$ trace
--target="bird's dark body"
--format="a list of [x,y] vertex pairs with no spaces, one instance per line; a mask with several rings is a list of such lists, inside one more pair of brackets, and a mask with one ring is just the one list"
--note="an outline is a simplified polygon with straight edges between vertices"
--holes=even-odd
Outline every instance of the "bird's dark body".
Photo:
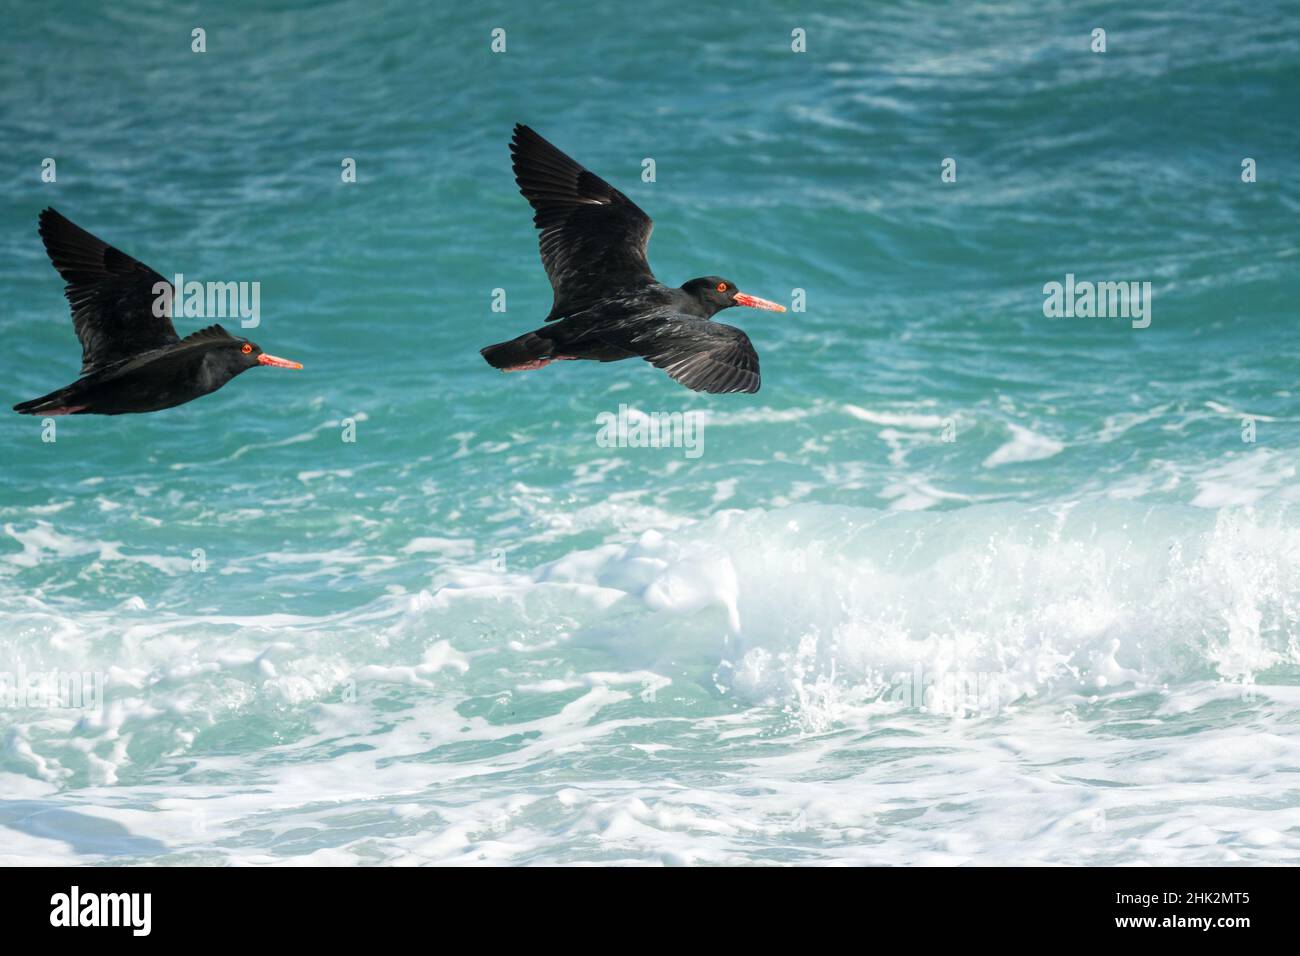
[[543,327],[481,350],[488,364],[505,371],[531,370],[557,360],[574,359],[609,362],[640,356],[691,389],[709,392],[756,392],[760,384],[758,357],[746,335],[736,327],[710,321],[718,311],[740,304],[784,311],[780,306],[739,292],[735,284],[714,275],[693,280],[676,289],[659,282],[651,271],[645,253],[653,225],[648,216],[620,192],[584,168],[526,126],[517,126],[511,150],[519,189],[534,208],[542,259],[554,290],[554,303]]
[[40,233],[53,266],[66,281],[65,294],[71,307],[74,328],[83,348],[82,375],[77,381],[40,398],[14,405],[15,412],[34,415],[100,414],[109,415],[152,412],[174,407],[214,392],[240,373],[262,364],[301,369],[300,364],[265,354],[258,346],[214,324],[180,339],[172,324],[169,310],[160,303],[160,291],[172,289],[158,272],[107,244],[50,208],[40,215]]
[[548,324],[531,333],[550,345],[555,353],[576,358],[607,362],[640,356],[629,340],[647,330],[646,323],[697,320],[702,321],[709,318],[692,298],[680,294],[682,290],[670,288],[656,282],[622,296],[600,299],[567,315],[548,320]]
[[27,414],[94,414],[115,415],[157,411],[181,405],[215,391],[246,369],[257,365],[256,361],[241,367],[231,362],[233,355],[218,342],[182,340],[177,346],[148,352],[86,375],[70,385],[37,399],[16,405],[14,410]]

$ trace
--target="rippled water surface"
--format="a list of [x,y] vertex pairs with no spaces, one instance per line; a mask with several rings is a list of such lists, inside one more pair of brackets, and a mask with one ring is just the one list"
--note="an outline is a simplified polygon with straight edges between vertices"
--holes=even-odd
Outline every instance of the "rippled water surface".
[[[7,3],[0,38],[0,292],[7,405],[43,394],[77,376],[78,352],[60,287],[34,229],[47,204],[165,274],[261,284],[260,346],[304,362],[302,373],[257,370],[198,402],[152,416],[62,417],[49,443],[38,418],[0,417],[0,682],[78,672],[103,692],[85,709],[0,699],[0,860],[9,863],[1294,863],[1300,860],[1300,419],[1297,255],[1300,51],[1293,5],[1209,3],[1156,14],[1118,3],[846,4],[795,13],[775,1],[724,9],[653,1],[596,7],[273,3],[212,10],[168,4],[71,4],[41,14]],[[730,312],[763,357],[758,395],[697,396],[643,363],[574,364],[502,377],[476,351],[539,324],[552,300],[506,151],[512,124],[527,122],[638,201],[657,221],[649,258],[665,282],[721,273],[751,293],[788,302],[804,289],[806,312]],[[1150,320],[1043,317],[1044,283],[1086,280],[1151,282]],[[702,413],[700,450],[602,446],[598,414]],[[507,30],[507,52],[490,52],[491,28]],[[57,160],[57,183],[40,182],[43,158]],[[1094,27],[1107,29],[1107,52],[1089,50]],[[792,29],[807,31],[807,53],[790,52]],[[207,53],[190,52],[193,28],[206,29]],[[340,182],[343,158],[356,159],[357,183]]]

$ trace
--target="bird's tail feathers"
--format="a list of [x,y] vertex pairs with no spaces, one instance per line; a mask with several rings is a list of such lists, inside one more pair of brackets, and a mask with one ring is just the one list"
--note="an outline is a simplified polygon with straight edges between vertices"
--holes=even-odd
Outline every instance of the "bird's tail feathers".
[[495,368],[505,370],[528,364],[538,360],[552,357],[554,353],[554,342],[540,336],[535,332],[529,332],[512,340],[487,346],[480,351],[486,361]]
[[68,388],[63,388],[39,398],[20,403],[13,406],[13,411],[23,414],[33,415],[54,413],[61,414],[67,414],[62,410],[68,407]]

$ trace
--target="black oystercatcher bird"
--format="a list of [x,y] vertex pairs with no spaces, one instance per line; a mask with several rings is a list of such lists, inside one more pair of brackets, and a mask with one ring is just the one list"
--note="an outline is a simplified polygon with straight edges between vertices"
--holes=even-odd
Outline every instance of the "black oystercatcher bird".
[[219,325],[212,325],[180,339],[172,323],[169,308],[154,306],[161,299],[154,287],[170,283],[153,270],[77,226],[50,207],[40,214],[39,231],[53,266],[67,282],[65,293],[71,305],[74,328],[83,350],[82,377],[74,383],[40,398],[14,405],[14,411],[31,415],[104,414],[110,415],[156,411],[183,404],[217,390],[240,373],[259,365],[300,369],[302,364],[266,354],[251,341],[232,335]]
[[759,359],[748,337],[736,327],[710,321],[717,312],[737,305],[784,312],[781,305],[740,292],[732,281],[716,276],[692,279],[676,289],[663,285],[653,275],[647,261],[647,246],[653,226],[651,219],[626,196],[570,158],[527,126],[516,125],[511,145],[513,168],[520,191],[534,209],[543,263],[554,290],[554,303],[544,327],[480,351],[489,364],[504,371],[533,370],[559,360],[582,359],[606,362],[641,356],[691,390],[714,393],[759,391]]

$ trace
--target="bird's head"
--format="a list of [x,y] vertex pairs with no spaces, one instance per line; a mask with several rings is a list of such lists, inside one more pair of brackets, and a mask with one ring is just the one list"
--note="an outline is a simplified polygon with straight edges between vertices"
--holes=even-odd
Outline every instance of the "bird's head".
[[236,357],[236,361],[246,369],[259,365],[299,370],[303,368],[301,363],[271,355],[263,351],[260,346],[244,338],[236,338],[229,347]]
[[302,369],[301,363],[265,353],[258,345],[245,338],[232,336],[219,327],[197,334],[207,338],[212,333],[209,342],[205,343],[207,366],[211,375],[224,382],[243,372],[260,365],[291,369]]
[[717,276],[708,276],[690,280],[682,285],[682,289],[699,307],[698,314],[709,317],[724,309],[736,306],[742,306],[780,312],[786,311],[785,307],[777,303],[741,292],[732,281]]

